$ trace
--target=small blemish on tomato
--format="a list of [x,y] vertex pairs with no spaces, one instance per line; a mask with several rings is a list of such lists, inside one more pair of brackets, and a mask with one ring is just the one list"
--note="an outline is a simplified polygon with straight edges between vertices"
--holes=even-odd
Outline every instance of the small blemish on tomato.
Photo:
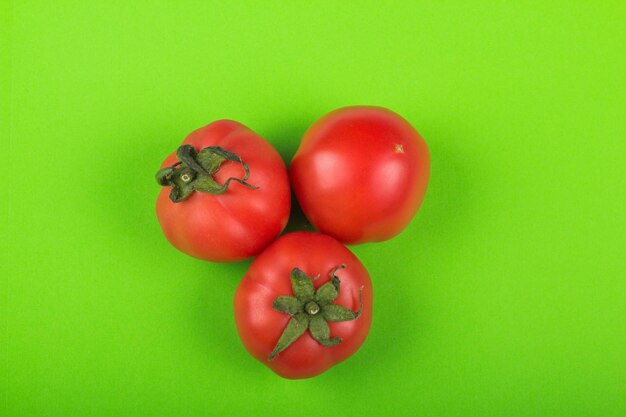
[[400,144],[396,144],[395,147],[395,152],[398,153],[404,153],[404,150],[402,145]]

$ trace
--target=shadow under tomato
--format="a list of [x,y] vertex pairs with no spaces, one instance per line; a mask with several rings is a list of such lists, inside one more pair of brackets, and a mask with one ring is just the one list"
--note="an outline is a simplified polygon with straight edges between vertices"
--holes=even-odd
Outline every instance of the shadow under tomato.
[[[300,142],[305,131],[314,120],[314,118],[308,118],[300,115],[290,118],[288,122],[280,123],[276,123],[276,126],[285,126],[279,129],[274,129],[267,132],[260,132],[263,137],[270,141],[280,154],[288,170],[291,161],[300,144]],[[298,231],[315,231],[314,227],[307,220],[292,190],[291,195],[291,210],[288,224],[282,234]]]
[[304,214],[299,204],[296,199],[295,195],[292,191],[291,196],[291,208],[289,220],[287,225],[284,230],[282,234],[284,234],[299,231],[305,231],[316,232],[316,230],[310,223]]

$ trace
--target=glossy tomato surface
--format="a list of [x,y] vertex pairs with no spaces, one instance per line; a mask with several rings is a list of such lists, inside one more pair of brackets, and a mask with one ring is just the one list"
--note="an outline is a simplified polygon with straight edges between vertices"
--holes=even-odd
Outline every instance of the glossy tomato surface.
[[[285,378],[308,378],[319,374],[354,354],[366,339],[372,321],[372,285],[367,271],[358,259],[342,244],[329,236],[310,232],[294,232],[282,236],[255,259],[236,290],[235,299],[235,320],[240,337],[247,351],[255,358]],[[272,303],[279,296],[294,296],[289,275],[294,268],[298,268],[311,277],[320,276],[312,281],[315,289],[330,281],[329,273],[339,265],[346,265],[335,273],[340,280],[339,297],[333,302],[356,312],[359,308],[359,298],[362,287],[362,313],[356,320],[328,323],[331,337],[339,337],[343,340],[336,346],[324,347],[314,339],[308,331],[272,360],[267,360],[291,317],[286,314],[273,310]]]
[[405,119],[391,111],[380,107],[354,106],[332,111],[314,123],[306,132],[290,166],[290,176],[292,187],[305,215],[316,229],[345,243],[353,244],[386,240],[398,234],[406,227],[417,211],[423,200],[429,179],[430,161],[427,145],[418,132]]
[[[168,241],[182,252],[201,259],[221,262],[242,260],[256,255],[277,237],[287,224],[290,210],[290,191],[286,166],[277,151],[263,138],[242,124],[228,120],[220,120],[196,130],[187,136],[183,143],[192,145],[198,151],[209,146],[218,146],[239,156],[249,167],[250,175],[246,182],[258,188],[252,189],[233,181],[224,194],[212,194],[195,191],[185,200],[177,203],[172,202],[168,196],[172,188],[164,187],[157,198],[156,211],[159,222]],[[230,177],[242,178],[245,173],[241,163],[226,160],[213,178],[221,185]],[[171,166],[178,161],[175,152],[166,158],[161,167]]]

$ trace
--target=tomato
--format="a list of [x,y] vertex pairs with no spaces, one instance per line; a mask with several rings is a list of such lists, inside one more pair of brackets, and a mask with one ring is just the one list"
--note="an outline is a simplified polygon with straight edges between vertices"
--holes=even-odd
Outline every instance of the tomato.
[[398,114],[380,107],[354,106],[332,111],[314,123],[306,132],[290,165],[290,180],[297,199],[304,213],[313,226],[322,233],[332,236],[344,243],[353,244],[386,240],[398,234],[406,227],[417,211],[423,200],[427,186],[430,168],[429,152],[426,143],[415,129]]
[[368,273],[362,264],[346,247],[331,237],[311,232],[295,232],[284,235],[272,244],[255,259],[236,290],[234,305],[236,326],[244,346],[252,356],[283,377],[292,379],[312,377],[321,373],[355,353],[366,339],[372,321],[372,286]]
[[279,154],[267,141],[242,124],[228,120],[220,120],[196,130],[187,136],[180,148],[165,159],[157,175],[157,181],[164,186],[157,199],[156,211],[159,222],[168,241],[182,252],[201,259],[221,262],[242,260],[258,254],[281,233],[287,223],[290,210],[290,191],[287,170]]

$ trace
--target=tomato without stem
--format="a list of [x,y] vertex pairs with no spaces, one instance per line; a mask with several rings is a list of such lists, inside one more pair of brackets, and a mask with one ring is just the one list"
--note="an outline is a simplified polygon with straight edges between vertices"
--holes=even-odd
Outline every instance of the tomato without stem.
[[240,337],[247,351],[255,358],[283,377],[292,379],[312,377],[321,373],[355,353],[366,339],[372,321],[372,286],[368,273],[359,260],[343,245],[331,237],[311,232],[294,232],[283,236],[273,243],[254,260],[238,287],[235,296],[235,320]]
[[305,215],[316,229],[345,243],[353,244],[386,240],[398,234],[406,227],[417,211],[424,197],[429,177],[430,163],[427,145],[417,131],[404,119],[396,113],[380,107],[354,106],[332,111],[314,123],[306,132],[290,166],[290,179],[296,196]]
[[270,144],[257,134],[240,123],[228,120],[220,120],[191,132],[177,151],[166,158],[157,174],[157,181],[164,186],[157,199],[156,211],[159,222],[168,241],[182,252],[201,259],[221,262],[242,260],[256,255],[277,237],[287,224],[290,210],[290,193],[287,170],[279,154]]

